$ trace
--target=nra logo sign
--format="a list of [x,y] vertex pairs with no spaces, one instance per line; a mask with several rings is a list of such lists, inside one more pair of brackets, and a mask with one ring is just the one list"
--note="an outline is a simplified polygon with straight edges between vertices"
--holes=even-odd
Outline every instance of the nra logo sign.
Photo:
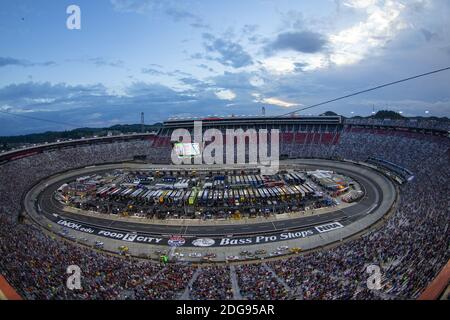
[[334,222],[328,224],[317,226],[315,228],[319,233],[323,233],[338,229],[343,228],[344,226],[338,222]]

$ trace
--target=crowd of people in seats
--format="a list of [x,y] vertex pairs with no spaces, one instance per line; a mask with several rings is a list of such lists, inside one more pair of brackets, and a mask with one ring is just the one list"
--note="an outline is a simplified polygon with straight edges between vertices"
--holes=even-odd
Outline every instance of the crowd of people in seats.
[[230,272],[230,268],[227,266],[224,267],[220,266],[208,266],[202,268],[199,272],[198,276],[189,288],[190,298],[194,300],[229,300],[233,298],[233,292]]
[[411,128],[430,129],[443,130],[450,131],[450,126],[448,121],[441,121],[430,119],[378,119],[372,118],[368,119],[364,118],[356,118],[352,119],[345,119],[345,124],[364,125],[391,126],[396,127],[406,127]]
[[248,264],[246,265],[240,265],[236,267],[236,271],[240,292],[243,298],[250,300],[272,300],[274,299],[281,300],[289,298],[289,292],[277,278],[276,275],[266,268],[265,264]]
[[[302,154],[302,146],[293,149],[298,157],[311,155],[364,161],[369,155],[400,164],[414,173],[415,179],[400,187],[399,206],[383,226],[359,238],[335,247],[257,264],[246,263],[236,266],[236,285],[240,295],[245,299],[383,299],[417,298],[450,258],[449,203],[449,140],[426,135],[398,136],[368,131],[355,131],[347,128],[341,133],[338,145],[319,147],[309,154]],[[0,173],[0,272],[25,299],[178,299],[187,291],[190,299],[230,299],[233,295],[229,266],[206,267],[180,264],[162,264],[111,255],[80,246],[48,234],[33,224],[17,222],[22,196],[35,183],[45,177],[64,170],[93,164],[126,160],[136,154],[147,154],[149,159],[168,156],[158,154],[147,141],[137,141],[85,146],[42,153],[2,164]],[[66,268],[70,265],[79,265],[82,271],[82,290],[69,290],[66,286]],[[369,264],[379,266],[382,278],[380,290],[369,290],[367,284]],[[196,273],[199,277],[190,283]]]

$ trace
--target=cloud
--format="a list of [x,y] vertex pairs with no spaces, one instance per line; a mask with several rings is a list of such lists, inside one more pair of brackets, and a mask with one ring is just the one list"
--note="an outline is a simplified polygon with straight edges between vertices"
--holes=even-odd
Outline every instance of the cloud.
[[365,13],[366,19],[348,28],[342,30],[329,36],[329,40],[331,49],[330,62],[336,65],[345,65],[354,64],[364,59],[370,54],[372,55],[382,48],[397,35],[398,31],[404,29],[407,25],[403,20],[401,14],[405,10],[406,6],[400,2],[371,0],[346,0],[344,5]]
[[191,77],[183,77],[179,79],[178,80],[184,84],[189,85],[195,87],[204,86],[204,82],[195,78]]
[[113,9],[119,12],[130,13],[130,12],[142,14],[153,13],[163,13],[172,18],[174,22],[188,21],[193,28],[209,28],[208,24],[204,23],[203,19],[197,15],[185,9],[180,7],[180,2],[168,0],[111,0],[111,2]]
[[236,94],[232,91],[227,89],[222,89],[224,90],[219,90],[215,92],[215,94],[219,99],[224,100],[233,100],[236,98]]
[[160,76],[179,77],[191,77],[193,76],[189,73],[185,72],[178,69],[171,71],[164,71],[162,67],[158,65],[153,64],[153,66],[156,66],[157,68],[150,67],[142,68],[141,71],[142,73],[153,76]]
[[105,67],[103,66],[118,68],[123,68],[125,65],[124,61],[123,61],[119,59],[111,59],[103,57],[81,57],[83,58],[69,59],[64,60],[67,62],[74,62],[79,63],[92,64],[98,67]]
[[124,62],[121,60],[110,60],[100,57],[97,57],[93,58],[89,58],[88,61],[99,67],[101,66],[118,67],[120,68],[124,66]]
[[13,66],[29,67],[40,66],[48,66],[55,65],[56,63],[52,61],[42,62],[31,62],[27,60],[19,59],[8,57],[0,57],[0,67]]
[[49,82],[25,82],[27,83],[11,84],[4,87],[0,88],[0,102],[19,102],[20,105],[24,100],[20,99],[36,99],[49,98],[70,97],[74,97],[82,95],[104,94],[107,90],[104,86],[99,84],[82,86],[84,85],[71,86],[64,83],[52,84]]
[[[230,89],[235,90],[233,91],[240,90],[254,90],[254,85],[252,80],[254,76],[254,74],[246,72],[230,72],[226,71],[221,75],[215,76],[210,79],[215,85],[216,87]],[[261,78],[259,81],[263,81]]]
[[241,32],[241,33],[247,35],[247,36],[252,34],[256,31],[258,30],[259,26],[255,24],[246,24],[242,27]]
[[263,60],[261,63],[262,67],[268,72],[277,75],[282,75],[292,73],[298,70],[298,66],[293,58],[287,57],[280,57],[274,56],[276,57],[271,57]]
[[[205,93],[201,90],[197,96],[192,90],[176,91],[166,86],[158,84],[141,82],[135,82],[123,89],[126,94],[120,95],[113,94],[102,85],[93,85],[73,86],[63,83],[54,84],[48,83],[27,82],[27,83],[15,84],[0,88],[0,109],[15,114],[25,114],[40,118],[61,122],[62,125],[17,117],[0,113],[0,135],[20,134],[50,130],[63,130],[72,128],[62,123],[77,123],[80,127],[89,126],[107,126],[117,123],[139,123],[140,112],[145,112],[148,124],[164,120],[170,115],[184,113],[189,109],[196,115],[206,115],[212,111],[219,112],[234,98],[232,90],[219,90],[216,94],[209,90]],[[90,116],[95,112],[95,117]]]
[[[423,0],[411,0],[412,7],[406,6],[402,1],[382,0],[337,0],[338,8],[337,15],[317,26],[317,31],[296,31],[292,24],[284,25],[288,28],[295,30],[279,33],[277,37],[265,45],[264,50],[266,58],[260,61],[263,68],[275,75],[282,75],[337,67],[355,65],[370,58],[380,57],[390,44],[399,39],[402,31],[416,28],[419,18],[426,12]],[[439,37],[436,33],[421,26],[420,31],[426,40],[430,41]],[[306,23],[301,13],[297,19],[284,19],[289,21],[296,20],[296,28],[304,28]],[[347,23],[333,23],[329,20],[344,21]]]
[[162,71],[158,70],[154,68],[142,68],[141,71],[142,73],[150,75],[155,76],[165,75],[166,73]]
[[344,1],[343,5],[351,8],[360,9],[364,9],[372,7],[377,4],[378,0],[347,0],[345,1]]
[[196,15],[184,9],[177,8],[173,7],[168,7],[165,11],[165,12],[168,16],[172,17],[175,22],[184,21],[191,21],[190,25],[194,28],[208,28],[209,26],[208,24],[204,23],[203,19]]
[[208,53],[214,53],[218,55],[218,57],[206,57],[210,60],[214,60],[226,66],[230,66],[234,68],[239,68],[252,65],[253,63],[251,56],[246,52],[240,44],[224,39],[215,37],[215,36],[209,33],[204,33],[203,38],[205,41],[204,45]]
[[196,66],[202,69],[208,70],[210,72],[214,72],[215,70],[209,66],[208,66],[205,64],[199,64]]
[[124,13],[133,12],[143,14],[149,11],[154,10],[161,7],[164,3],[159,0],[110,0],[114,10],[121,12],[126,12]]
[[7,57],[0,57],[0,67],[2,67],[12,65],[24,66],[28,66],[28,64],[26,61],[13,58]]
[[300,31],[296,32],[287,32],[278,34],[275,40],[268,45],[267,45],[265,49],[267,54],[273,54],[274,52],[286,50],[291,50],[303,53],[316,53],[324,50],[327,41],[325,37],[319,33],[314,32],[310,31]]
[[285,108],[288,108],[296,106],[300,106],[301,104],[289,102],[276,97],[269,97],[267,98],[258,93],[253,93],[252,95],[254,98],[254,102],[260,103],[273,105]]
[[429,42],[434,39],[437,38],[438,38],[438,34],[434,32],[432,32],[426,29],[423,28],[420,30],[423,35],[425,38],[427,42]]

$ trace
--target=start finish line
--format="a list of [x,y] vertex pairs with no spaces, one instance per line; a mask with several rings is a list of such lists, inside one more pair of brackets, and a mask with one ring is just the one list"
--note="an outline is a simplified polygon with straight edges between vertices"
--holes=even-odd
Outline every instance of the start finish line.
[[263,244],[282,241],[305,238],[315,235],[325,233],[345,227],[341,222],[332,222],[295,231],[288,231],[262,235],[235,237],[184,237],[180,235],[174,235],[166,237],[159,236],[143,233],[128,233],[95,226],[87,225],[67,219],[58,219],[56,222],[59,226],[78,231],[110,239],[134,243],[158,245],[173,247],[225,247],[245,245]]

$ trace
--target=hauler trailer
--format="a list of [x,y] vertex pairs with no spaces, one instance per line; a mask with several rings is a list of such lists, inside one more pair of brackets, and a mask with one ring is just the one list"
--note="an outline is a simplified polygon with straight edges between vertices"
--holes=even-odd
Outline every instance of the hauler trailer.
[[292,188],[292,186],[284,186],[283,188],[290,194],[288,195],[295,196],[299,193],[297,191]]
[[289,186],[286,186],[286,185],[279,188],[289,197],[294,195],[294,191],[293,193]]
[[312,192],[312,190],[304,185],[302,185],[304,184],[300,185],[300,189],[301,187],[304,191],[306,196],[310,195]]
[[212,190],[210,190],[208,194],[208,198],[207,198],[209,203],[211,203],[213,199],[214,195],[214,191]]
[[171,201],[175,201],[178,196],[179,196],[180,192],[180,190],[176,190],[172,191],[171,193],[169,193],[168,197]]
[[309,193],[314,193],[314,189],[307,183],[306,183],[302,185]]
[[255,199],[255,195],[253,191],[253,187],[252,189],[251,187],[247,189],[247,190],[249,194],[250,199],[254,200]]
[[125,197],[131,193],[134,189],[133,188],[129,188],[125,190],[121,195],[123,197]]
[[143,192],[140,193],[137,198],[142,199],[144,199],[148,193],[152,192],[151,191],[147,189],[144,189]]
[[186,203],[191,195],[193,191],[192,190],[188,190],[185,194],[183,198],[183,202]]
[[282,187],[277,186],[277,187],[274,188],[277,190],[278,190],[279,197],[284,200],[288,198],[289,196]]
[[96,194],[99,196],[105,191],[109,188],[107,187],[101,187],[101,188],[97,190]]
[[116,189],[112,191],[109,195],[110,196],[114,196],[120,193],[123,189],[121,188],[116,188]]
[[239,189],[239,198],[242,203],[245,199],[245,194],[243,189]]
[[158,191],[153,190],[150,190],[145,196],[146,200],[148,201],[153,198],[153,195]]
[[132,198],[134,198],[144,190],[142,189],[138,189],[134,191],[130,196]]
[[208,199],[208,195],[209,191],[208,189],[205,189],[201,200],[202,200],[203,203],[206,203]]
[[276,196],[271,189],[272,188],[265,188],[267,192],[269,197],[275,197]]
[[171,203],[173,199],[172,196],[172,194],[174,194],[177,192],[174,190],[168,190],[163,196],[164,203]]
[[278,189],[279,195],[280,195],[282,200],[288,199],[289,198],[289,194],[281,187],[275,187],[277,191]]
[[256,189],[261,198],[265,198],[266,197],[263,189],[262,188],[258,188]]

